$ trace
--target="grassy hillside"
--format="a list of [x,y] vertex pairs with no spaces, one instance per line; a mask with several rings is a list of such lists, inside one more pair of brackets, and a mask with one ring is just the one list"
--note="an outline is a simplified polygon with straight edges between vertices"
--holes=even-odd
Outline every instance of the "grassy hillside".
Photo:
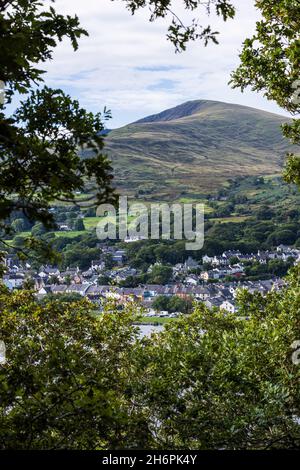
[[225,184],[228,179],[245,175],[273,175],[281,172],[286,152],[291,150],[287,142],[282,136],[280,125],[288,119],[281,116],[243,106],[212,101],[192,101],[110,132],[106,141],[108,154],[112,160],[115,171],[115,183],[119,190],[146,199],[177,199],[185,197],[199,197],[213,192]]

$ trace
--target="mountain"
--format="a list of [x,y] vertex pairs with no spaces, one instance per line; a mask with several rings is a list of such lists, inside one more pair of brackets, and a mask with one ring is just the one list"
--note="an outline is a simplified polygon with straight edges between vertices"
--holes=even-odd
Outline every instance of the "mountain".
[[140,120],[116,130],[111,131],[106,139],[106,150],[113,163],[116,184],[119,190],[132,194],[141,193],[150,198],[171,200],[190,196],[195,197],[214,192],[232,178],[243,175],[267,175],[280,173],[284,162],[285,154],[293,149],[283,137],[279,125],[289,120],[285,117],[249,107],[206,100],[191,101]]

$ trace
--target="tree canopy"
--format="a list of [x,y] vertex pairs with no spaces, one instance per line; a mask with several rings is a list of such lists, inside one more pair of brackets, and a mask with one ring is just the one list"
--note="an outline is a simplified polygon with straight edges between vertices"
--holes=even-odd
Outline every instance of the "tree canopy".
[[[262,14],[262,19],[257,23],[255,33],[252,37],[245,40],[240,58],[241,62],[239,66],[232,76],[232,85],[243,90],[249,87],[254,91],[263,92],[267,99],[275,101],[281,107],[296,116],[300,113],[300,42],[299,38],[300,22],[300,4],[298,0],[279,0],[275,2],[271,0],[256,0],[255,5]],[[288,182],[294,182],[300,186],[300,157],[295,155],[289,155],[284,176]],[[295,144],[300,144],[300,120],[295,118],[292,123],[288,123],[283,126],[283,134]]]
[[[203,41],[205,46],[211,41],[218,45],[218,36],[219,32],[213,30],[211,25],[201,26],[198,19],[192,18],[189,25],[184,24],[180,17],[176,12],[175,0],[121,0],[126,3],[126,7],[134,14],[138,9],[146,8],[150,10],[150,21],[152,22],[159,18],[169,17],[171,21],[168,27],[167,39],[175,46],[176,52],[181,52],[185,50],[189,42],[197,40]],[[200,13],[205,16],[209,16],[212,11],[223,18],[224,22],[235,17],[235,8],[232,2],[228,0],[208,0],[204,2],[201,0],[181,0],[181,4],[187,11],[192,12]]]
[[[103,139],[100,132],[104,130],[104,120],[110,117],[108,110],[94,115],[81,108],[78,102],[61,91],[39,86],[44,81],[44,71],[40,68],[40,64],[52,58],[53,50],[59,42],[66,38],[70,40],[75,51],[78,47],[78,39],[88,33],[80,27],[78,16],[63,16],[57,13],[51,5],[48,9],[42,1],[13,0],[0,2],[0,51],[1,79],[5,84],[6,99],[0,105],[0,218],[3,223],[14,210],[20,210],[31,220],[38,220],[49,226],[53,223],[53,216],[48,211],[50,203],[56,199],[75,200],[75,190],[82,190],[87,179],[95,181],[95,191],[98,202],[113,199],[111,185],[112,169],[107,159],[103,154]],[[11,102],[15,93],[27,96],[10,118],[5,111],[7,104]],[[92,150],[91,155],[84,159],[80,159],[79,152],[84,146]]]
[[40,305],[30,292],[9,293],[2,287],[0,294],[0,318],[1,338],[6,348],[6,362],[0,365],[0,448],[5,449],[199,449],[295,449],[300,447],[300,379],[299,347],[294,346],[299,338],[300,274],[298,266],[290,276],[288,285],[280,292],[273,291],[266,296],[241,291],[239,295],[239,314],[209,310],[200,304],[193,313],[168,324],[162,333],[141,339],[138,328],[132,324],[137,321],[136,306],[129,303],[123,311],[114,304],[108,304],[102,314],[95,315],[91,304],[85,301],[77,302],[49,300]]

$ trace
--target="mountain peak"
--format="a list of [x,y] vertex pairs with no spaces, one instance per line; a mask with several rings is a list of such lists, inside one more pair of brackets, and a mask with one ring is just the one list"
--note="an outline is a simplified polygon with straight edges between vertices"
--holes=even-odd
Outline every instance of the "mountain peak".
[[133,124],[151,123],[173,121],[207,113],[211,114],[214,113],[218,114],[222,113],[234,112],[246,114],[246,115],[253,114],[261,116],[263,115],[276,118],[284,119],[283,116],[254,108],[242,105],[235,104],[211,100],[192,100],[184,103],[156,114],[151,115],[137,121]]
[[141,123],[162,122],[175,120],[190,116],[199,112],[204,109],[213,105],[217,105],[218,103],[217,101],[203,100],[195,100],[193,101],[189,101],[169,109],[163,111],[159,113],[148,116],[135,122],[139,124]]
[[156,198],[173,200],[192,195],[210,193],[223,185],[230,179],[240,176],[254,176],[281,174],[285,154],[293,150],[288,141],[283,138],[280,126],[288,118],[261,110],[236,104],[205,100],[196,100],[187,102],[113,131],[107,136],[106,147],[115,171],[115,182],[123,190],[129,191],[129,195],[134,195],[139,191],[143,194],[156,194]]

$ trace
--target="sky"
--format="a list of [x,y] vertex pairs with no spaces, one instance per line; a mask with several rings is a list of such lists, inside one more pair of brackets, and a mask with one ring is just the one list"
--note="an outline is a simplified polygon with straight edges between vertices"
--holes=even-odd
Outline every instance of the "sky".
[[253,5],[253,0],[233,0],[238,9],[236,19],[226,22],[213,16],[209,18],[196,12],[188,14],[182,9],[182,0],[174,0],[174,9],[187,24],[192,17],[201,17],[201,25],[212,24],[214,30],[220,31],[219,45],[210,45],[206,48],[199,42],[191,43],[186,52],[175,54],[174,47],[166,38],[168,19],[162,19],[153,23],[149,23],[149,12],[146,8],[132,16],[121,0],[56,0],[56,9],[59,13],[79,15],[82,26],[89,31],[89,38],[81,38],[79,50],[75,53],[67,40],[59,44],[53,56],[53,60],[45,65],[47,71],[46,84],[54,88],[61,88],[79,101],[82,106],[93,112],[101,111],[106,107],[111,110],[113,118],[107,124],[108,129],[122,126],[146,116],[183,103],[190,100],[209,99],[251,106],[272,112],[286,114],[277,105],[269,101],[261,95],[248,91],[242,94],[239,90],[232,90],[228,84],[230,74],[238,64],[243,40],[254,32],[259,15]]

